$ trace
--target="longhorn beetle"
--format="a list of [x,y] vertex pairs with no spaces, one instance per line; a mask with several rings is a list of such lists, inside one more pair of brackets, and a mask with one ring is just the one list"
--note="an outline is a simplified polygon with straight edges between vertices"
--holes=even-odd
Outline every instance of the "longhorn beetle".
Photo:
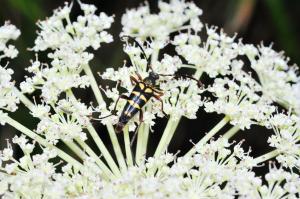
[[[122,39],[126,37],[134,42],[142,51],[142,55],[146,58],[147,62],[147,72],[150,68],[149,76],[143,79],[138,72],[136,72],[137,78],[133,76],[130,76],[131,84],[135,85],[129,97],[125,95],[120,95],[117,100],[111,115],[116,114],[116,107],[118,102],[121,98],[127,100],[127,102],[123,109],[115,128],[116,132],[118,133],[122,131],[124,127],[129,121],[132,118],[139,112],[139,119],[141,123],[143,120],[143,113],[142,109],[152,96],[153,97],[161,102],[161,112],[166,116],[168,115],[164,111],[163,106],[163,102],[161,98],[163,91],[158,88],[157,81],[159,78],[159,76],[175,76],[177,75],[159,74],[154,72],[150,64],[149,59],[146,55],[141,45],[133,38],[129,36],[123,36]],[[200,81],[192,77],[185,75],[182,76],[188,78],[198,81],[198,85],[201,85]],[[107,116],[101,119],[109,117]]]

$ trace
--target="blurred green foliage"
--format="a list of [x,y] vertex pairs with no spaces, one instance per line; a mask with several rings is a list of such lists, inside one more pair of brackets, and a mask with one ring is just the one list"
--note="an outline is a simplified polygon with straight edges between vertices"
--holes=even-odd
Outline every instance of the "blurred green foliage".
[[25,17],[29,20],[33,22],[37,20],[40,17],[45,15],[44,9],[41,6],[41,0],[10,0],[9,2],[8,0],[8,5],[13,9],[14,9]]
[[299,51],[297,48],[298,41],[297,34],[295,30],[295,27],[292,22],[289,18],[290,17],[287,9],[286,8],[283,0],[266,0],[266,4],[269,10],[272,20],[277,32],[277,37],[280,44],[284,49],[286,52],[286,54],[292,57],[299,63],[300,58],[299,57]]

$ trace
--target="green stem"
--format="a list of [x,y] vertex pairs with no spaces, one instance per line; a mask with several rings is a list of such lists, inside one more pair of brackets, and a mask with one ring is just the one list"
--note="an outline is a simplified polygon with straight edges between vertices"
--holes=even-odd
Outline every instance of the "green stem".
[[93,158],[93,161],[94,159],[96,163],[102,170],[105,176],[109,179],[111,179],[115,177],[115,176],[111,171],[101,160],[95,153],[85,142],[78,138],[77,137],[76,142],[84,149],[82,150],[86,151],[89,156]]
[[[108,151],[106,147],[100,138],[98,134],[93,126],[90,122],[88,122],[87,127],[87,129],[89,133],[92,137],[101,153],[108,164],[110,168],[111,168],[115,175],[120,175],[120,171],[118,167],[113,159],[111,155]],[[66,94],[71,98],[76,101],[78,101],[77,100],[73,93],[71,89],[67,91],[66,90]]]
[[[203,73],[203,71],[199,69],[195,71],[197,72],[194,74],[194,78],[199,80]],[[189,89],[188,89],[187,93],[190,94],[190,92],[193,90]]]
[[229,118],[225,116],[222,120],[215,125],[203,138],[197,143],[195,145],[186,155],[185,153],[185,157],[188,157],[192,155],[196,152],[196,150],[195,146],[200,146],[204,145],[206,143],[217,133],[229,122]]
[[7,123],[27,136],[36,141],[40,144],[46,147],[53,149],[57,152],[58,156],[70,164],[71,164],[75,167],[73,168],[80,169],[82,166],[83,165],[63,151],[49,143],[43,138],[27,128],[18,122],[7,116],[6,118],[5,116],[5,122]]
[[143,144],[142,140],[144,139],[144,125],[146,124],[142,123],[139,128],[137,134],[138,132],[137,139],[136,149],[135,158],[135,162],[139,165],[141,163],[142,159],[142,150]]
[[278,149],[276,149],[272,151],[258,157],[253,160],[255,165],[257,165],[261,163],[266,161],[267,160],[271,159],[279,155],[280,153]]
[[15,87],[16,93],[18,93],[18,96],[21,102],[30,110],[31,110],[34,105],[23,93],[18,90],[19,89]]
[[123,133],[125,146],[126,155],[128,166],[133,166],[133,161],[131,147],[130,139],[129,134],[128,126],[125,126]]
[[[115,132],[112,124],[107,124],[107,127],[109,134],[117,160],[120,167],[122,171],[125,171],[126,169],[126,164],[121,148],[119,143]],[[97,101],[100,106],[104,101],[100,91],[98,87],[98,85],[90,68],[87,64],[84,68],[85,73],[87,74],[90,80],[91,87],[93,91]]]
[[240,129],[239,127],[235,126],[234,126],[226,132],[223,136],[223,138],[228,139],[229,139],[235,135]]
[[139,130],[138,131],[137,143],[136,150],[135,160],[138,165],[144,162],[146,154],[147,147],[149,134],[150,128],[148,124],[142,123]]
[[95,97],[99,105],[103,103],[104,103],[104,101],[101,93],[98,87],[98,85],[92,72],[89,66],[90,65],[87,65],[83,67],[84,71],[89,78],[92,90],[93,90]]
[[[86,154],[82,151],[81,150],[76,144],[71,141],[64,141],[64,142],[77,156],[83,160],[84,158],[85,160]],[[15,87],[16,92],[17,92],[21,102],[30,110],[32,110],[32,109],[34,105],[25,95],[16,88]]]
[[97,166],[99,166],[98,170],[99,169],[102,173],[103,172],[105,178],[107,179],[111,179],[115,176],[113,174],[99,158],[89,147],[85,142],[79,139],[76,139],[76,140],[84,150],[84,151],[75,143],[72,141],[64,142],[75,154],[83,160],[85,160],[88,156],[84,153],[87,152],[90,157],[94,160]]
[[[83,160],[86,158],[86,154],[72,141],[64,141],[64,142],[77,156]],[[16,88],[15,89],[18,94],[20,101],[31,111],[34,106],[34,104],[21,92]]]
[[142,146],[141,153],[142,157],[145,157],[142,159],[144,163],[147,153],[147,149],[148,141],[150,130],[150,126],[147,124],[145,124],[143,134],[144,134],[142,138],[141,137],[142,141]]
[[[98,135],[95,129],[91,123],[89,122],[88,121],[87,128],[87,129],[89,133],[92,137],[96,144],[98,148],[102,154],[104,158],[107,162],[108,164],[115,174],[116,175],[120,175],[120,172],[118,167],[113,159],[111,155],[108,151],[106,147]],[[77,101],[77,100],[73,93],[71,89],[67,91],[66,90],[67,95],[74,100]],[[84,143],[85,145],[85,142],[81,142],[82,144]],[[100,161],[99,157],[98,158]],[[78,141],[77,139],[76,141]]]
[[96,144],[103,156],[109,166],[115,175],[121,175],[120,171],[118,167],[113,159],[111,155],[102,141],[98,135],[96,131],[90,122],[87,126],[87,129],[92,137]]
[[171,116],[164,131],[157,148],[156,149],[154,156],[154,157],[158,157],[159,156],[163,153],[164,153],[168,146],[172,138],[179,123],[179,119],[175,119],[174,116]]
[[87,156],[76,144],[72,141],[63,141],[81,160],[83,160],[87,158]]
[[[157,148],[155,152],[154,157],[158,157],[160,155],[165,151],[169,144],[172,138],[179,123],[181,119],[181,117],[175,120],[172,114],[168,122],[162,137]],[[195,79],[200,79],[201,76],[203,72],[202,70],[197,70],[194,76]],[[188,89],[187,93],[188,95],[191,91],[192,90]]]
[[113,146],[114,152],[115,152],[118,163],[121,169],[121,171],[125,172],[127,169],[126,163],[118,140],[116,134],[112,125],[107,125],[107,127],[111,141]]

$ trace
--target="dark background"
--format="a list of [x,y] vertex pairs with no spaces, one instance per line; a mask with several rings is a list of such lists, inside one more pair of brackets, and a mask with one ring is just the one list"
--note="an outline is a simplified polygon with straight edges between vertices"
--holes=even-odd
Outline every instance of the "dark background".
[[[284,50],[286,55],[290,57],[293,63],[300,63],[299,39],[300,27],[300,0],[199,0],[194,2],[203,10],[202,22],[212,25],[216,25],[224,28],[225,32],[231,35],[238,31],[238,37],[242,37],[245,43],[260,44],[262,40],[267,45],[274,43],[273,48],[279,51]],[[29,60],[34,58],[34,53],[26,50],[28,47],[32,47],[36,34],[37,27],[35,26],[35,22],[48,16],[52,15],[52,10],[63,5],[64,1],[58,0],[1,0],[0,15],[1,25],[4,21],[9,20],[21,30],[22,34],[16,42],[13,42],[17,47],[20,53],[16,59],[10,61],[9,67],[13,68],[15,72],[14,77],[18,85],[23,80],[27,72],[23,69],[29,65]],[[134,8],[145,2],[136,0],[100,0],[102,1],[82,0],[86,3],[93,3],[98,7],[98,11],[102,11],[110,15],[115,15],[115,22],[109,31],[113,34],[115,41],[110,44],[105,44],[97,52],[95,58],[91,64],[94,71],[104,71],[106,67],[119,67],[123,65],[123,60],[127,58],[122,51],[122,44],[117,37],[121,29],[120,18],[127,8]],[[211,114],[207,114],[201,109],[198,114],[198,120],[192,120],[182,119],[170,146],[170,152],[177,152],[179,148],[183,152],[187,151],[191,146],[190,139],[196,142],[218,122],[222,119],[222,115]],[[245,149],[252,148],[252,155],[255,157],[270,150],[267,146],[267,138],[272,132],[260,127],[254,126],[249,130],[237,134],[234,138],[238,140],[246,139],[244,145]],[[166,119],[159,119],[155,127],[155,131],[151,134],[149,146],[150,155],[152,154],[157,144],[166,123]],[[34,129],[37,121],[33,121],[28,112],[24,107],[20,106],[19,110],[11,115],[27,127]],[[7,145],[5,139],[13,137],[17,131],[5,125],[5,127],[0,127],[0,149]],[[105,142],[110,145],[109,139],[106,135],[106,130],[99,125],[95,124]],[[77,95],[84,100],[93,100],[93,96],[91,92],[84,92]],[[80,13],[78,4],[75,0],[73,12],[74,16]],[[154,11],[157,10],[157,1],[149,1],[151,7]],[[264,172],[264,168],[260,168],[256,171],[260,173]],[[230,124],[221,131],[224,132],[230,128]]]

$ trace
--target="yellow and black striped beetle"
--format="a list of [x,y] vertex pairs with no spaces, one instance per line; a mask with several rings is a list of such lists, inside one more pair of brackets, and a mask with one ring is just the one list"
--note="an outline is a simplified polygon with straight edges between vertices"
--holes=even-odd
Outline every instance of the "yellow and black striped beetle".
[[122,38],[126,37],[134,42],[141,50],[143,55],[147,61],[147,70],[152,69],[149,73],[148,77],[144,78],[141,77],[137,71],[136,74],[137,77],[130,76],[131,83],[135,86],[134,87],[129,97],[125,95],[120,95],[116,103],[115,108],[120,98],[127,100],[127,101],[120,116],[115,128],[116,132],[121,132],[126,124],[128,123],[131,118],[135,116],[138,112],[140,113],[139,118],[140,122],[144,121],[143,120],[143,113],[142,109],[150,99],[152,96],[161,102],[161,110],[165,116],[166,114],[163,109],[163,102],[161,98],[160,98],[163,94],[162,90],[159,89],[157,85],[157,81],[159,78],[159,74],[155,73],[149,63],[149,60],[146,55],[141,45],[133,38],[129,36],[123,36]]
[[123,109],[123,110],[119,118],[119,120],[115,128],[116,132],[121,132],[124,127],[133,116],[139,112],[140,114],[140,122],[144,121],[143,120],[143,113],[142,109],[145,104],[149,101],[152,96],[161,102],[161,108],[162,112],[166,115],[163,109],[163,102],[160,97],[164,94],[163,93],[162,91],[156,87],[156,81],[157,81],[159,77],[160,76],[152,71],[151,70],[148,77],[142,79],[140,75],[137,74],[138,78],[138,79],[132,76],[130,77],[131,81],[135,85],[129,97],[125,95],[121,95],[118,99],[122,98],[127,100],[127,102]]
[[[122,111],[117,124],[116,125],[115,130],[117,133],[121,132],[126,124],[139,112],[139,119],[141,123],[143,120],[143,113],[142,109],[151,98],[153,97],[161,102],[161,112],[166,116],[168,115],[164,111],[163,106],[163,102],[161,98],[164,92],[158,88],[157,81],[160,76],[172,76],[177,77],[176,75],[160,74],[154,72],[146,55],[141,45],[133,38],[129,36],[124,36],[121,38],[127,38],[134,42],[142,51],[142,55],[146,58],[147,62],[147,71],[151,70],[149,73],[148,77],[144,78],[141,77],[137,71],[136,73],[137,77],[130,76],[131,83],[135,86],[134,87],[129,97],[125,95],[120,95],[116,102],[113,110],[111,115],[116,114],[116,108],[119,100],[122,99],[128,100],[124,107]],[[186,75],[182,75],[180,76],[192,79],[198,82],[198,86],[202,83],[198,80]]]

